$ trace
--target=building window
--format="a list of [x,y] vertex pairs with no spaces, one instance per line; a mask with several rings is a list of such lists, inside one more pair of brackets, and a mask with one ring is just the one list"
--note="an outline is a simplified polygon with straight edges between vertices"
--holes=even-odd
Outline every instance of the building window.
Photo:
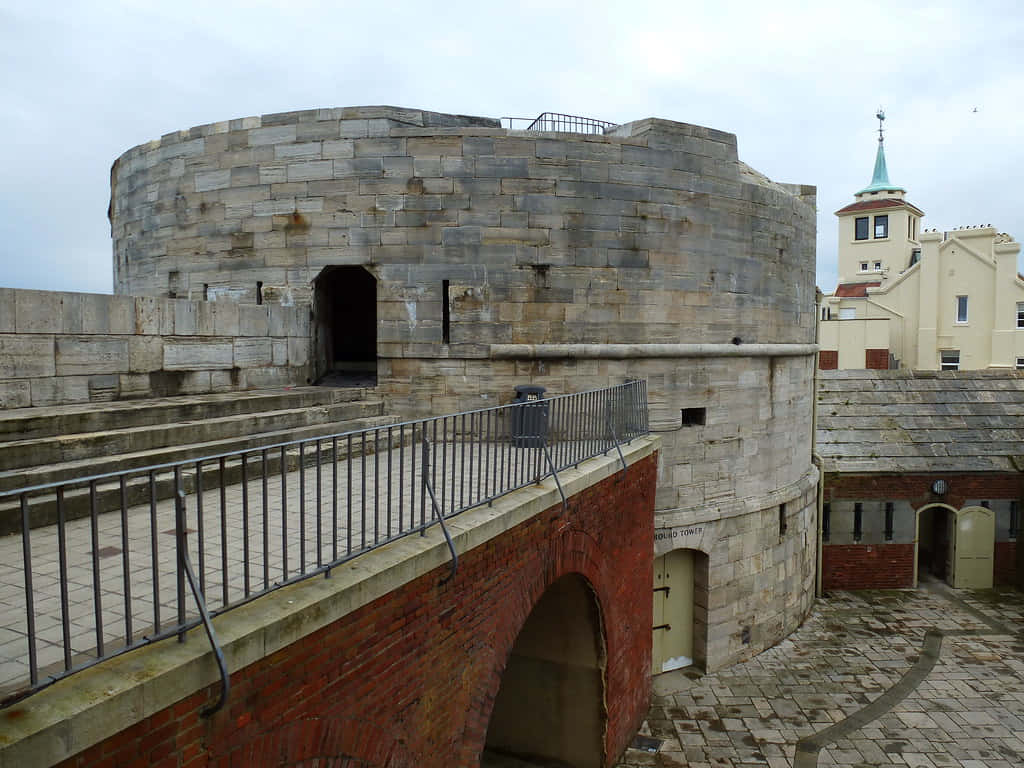
[[893,541],[894,525],[894,502],[885,502],[885,530],[884,535],[886,541]]
[[1008,534],[1010,538],[1016,539],[1018,535],[1019,525],[1019,508],[1017,500],[1011,500],[1009,513],[1010,517]]
[[823,503],[822,522],[822,537],[823,541],[829,541],[830,537],[830,529],[831,507],[830,503]]
[[940,370],[959,370],[960,362],[960,355],[959,350],[943,350],[940,352],[941,358]]
[[1017,320],[1016,327],[1019,329],[1024,328],[1024,302],[1018,302],[1016,306],[1017,308]]
[[779,536],[781,537],[785,535],[788,527],[786,516],[786,503],[781,503],[778,510],[779,520]]
[[956,323],[963,324],[968,322],[968,297],[965,295],[958,295],[956,298]]
[[888,238],[888,215],[878,215],[874,217],[874,237],[877,239]]
[[908,266],[912,266],[916,264],[920,261],[921,249],[912,249],[911,254],[910,262]]
[[681,408],[681,426],[702,426],[706,424],[706,410],[703,406],[698,408]]
[[869,237],[869,217],[859,217],[855,219],[855,240],[867,240]]
[[1016,357],[1016,369],[1020,370],[1024,370],[1024,357]]
[[831,320],[831,308],[827,306],[821,306],[821,320]]
[[450,297],[450,280],[442,280],[442,344],[450,344],[450,312],[451,308]]
[[869,263],[867,262],[861,262],[860,265],[860,271],[862,272],[866,272],[868,271]]
[[839,320],[851,320],[856,319],[856,307],[851,307],[843,308],[841,307],[839,311]]
[[877,272],[882,270],[882,262],[880,261],[875,261],[873,265],[873,270]]
[[853,536],[854,542],[859,542],[862,537],[862,524],[863,512],[862,503],[856,502],[854,505],[854,521]]

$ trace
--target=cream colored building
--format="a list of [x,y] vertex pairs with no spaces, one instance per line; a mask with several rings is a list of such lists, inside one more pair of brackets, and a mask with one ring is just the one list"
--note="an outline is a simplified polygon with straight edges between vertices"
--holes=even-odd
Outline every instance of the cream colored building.
[[837,211],[839,284],[833,294],[824,298],[820,308],[820,367],[846,369],[899,367],[926,370],[1024,368],[1024,280],[1017,270],[1020,243],[989,225],[964,227],[945,232],[921,229],[923,211],[908,201],[905,190],[889,182],[881,130],[871,185],[856,193],[854,202]]

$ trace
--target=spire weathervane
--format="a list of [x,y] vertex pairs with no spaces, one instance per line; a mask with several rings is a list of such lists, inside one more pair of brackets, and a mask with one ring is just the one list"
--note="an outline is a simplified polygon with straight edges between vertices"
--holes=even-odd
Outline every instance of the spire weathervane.
[[876,114],[876,116],[879,121],[879,143],[882,143],[884,139],[883,136],[883,123],[885,119],[885,115],[884,111],[881,106],[880,106]]

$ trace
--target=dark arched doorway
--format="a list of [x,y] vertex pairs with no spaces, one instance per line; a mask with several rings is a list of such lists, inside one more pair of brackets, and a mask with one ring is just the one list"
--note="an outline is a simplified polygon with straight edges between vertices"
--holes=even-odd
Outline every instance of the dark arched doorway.
[[377,338],[377,280],[362,266],[334,266],[323,269],[314,282],[313,302],[315,359],[315,377],[318,383],[353,384],[376,384]]
[[561,578],[551,585],[530,613],[508,658],[487,731],[486,747],[481,766],[501,764],[504,756],[579,768],[599,768],[603,763],[606,711],[604,699],[604,671],[606,658],[599,609],[594,593],[582,576],[573,574]]

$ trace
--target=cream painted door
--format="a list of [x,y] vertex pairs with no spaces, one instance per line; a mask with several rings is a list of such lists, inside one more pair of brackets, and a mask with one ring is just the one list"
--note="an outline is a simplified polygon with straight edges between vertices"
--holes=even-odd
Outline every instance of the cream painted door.
[[653,674],[691,665],[693,650],[693,589],[694,559],[692,550],[674,550],[654,560],[654,619],[652,653]]
[[953,587],[978,589],[991,588],[993,583],[994,517],[993,510],[977,507],[958,512],[956,518],[954,582]]

